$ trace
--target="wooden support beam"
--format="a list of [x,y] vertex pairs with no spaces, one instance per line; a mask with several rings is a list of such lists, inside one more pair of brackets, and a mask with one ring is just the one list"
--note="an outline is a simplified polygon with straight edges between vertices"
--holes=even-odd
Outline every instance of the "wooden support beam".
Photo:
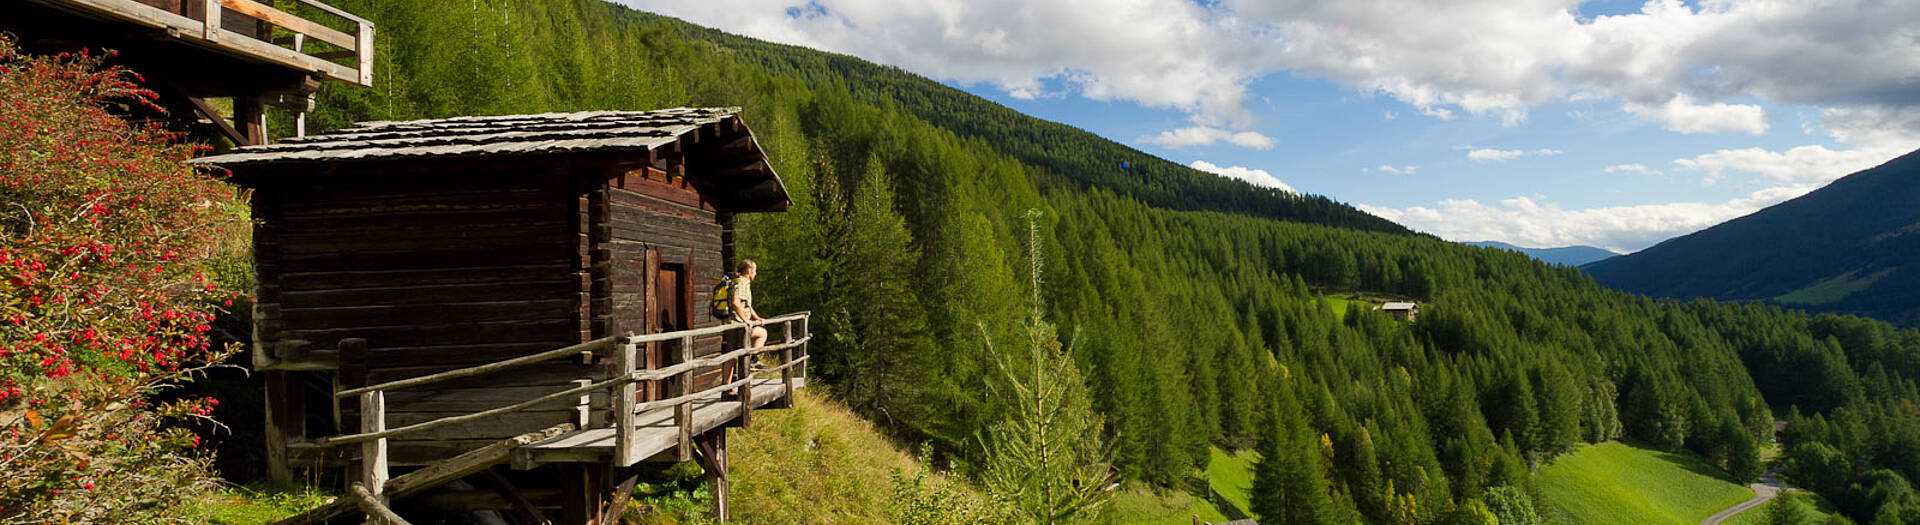
[[[757,359],[758,354],[748,354],[740,357],[733,364],[738,376],[737,380],[743,383],[736,392],[736,397],[739,403],[739,415],[736,423],[742,428],[749,428],[751,421],[751,412],[754,406],[752,399],[753,388],[751,379],[753,375],[752,365]],[[751,330],[750,325],[741,325],[748,327],[742,329],[742,347],[751,344]]]
[[713,497],[714,515],[718,522],[724,523],[730,520],[729,503],[729,484],[727,446],[727,432],[723,429],[704,434],[699,438],[700,461],[709,483],[709,490]]
[[[377,498],[383,493],[389,478],[387,459],[388,448],[386,438],[381,438],[362,443],[362,466],[361,481]],[[384,391],[375,391],[361,394],[360,401],[361,428],[367,432],[379,432],[385,430],[385,404]]]
[[575,404],[575,425],[580,428],[591,428],[592,401],[591,392],[585,390],[595,383],[590,379],[578,379],[572,381],[575,390],[583,390],[578,393]]
[[305,439],[303,394],[288,371],[262,371],[265,384],[265,426],[264,431],[267,450],[267,467],[269,479],[277,483],[291,483],[291,477],[289,443]]
[[[628,467],[645,458],[639,458],[635,440],[636,424],[635,404],[637,393],[637,383],[627,382],[614,387],[612,409],[614,413],[615,436],[614,467]],[[616,349],[615,364],[617,373],[622,376],[630,375],[636,368],[636,344],[622,344]]]
[[601,485],[604,464],[588,463],[563,463],[558,467],[562,488],[561,525],[598,525],[601,513],[602,494]]
[[[793,404],[793,396],[795,389],[795,372],[791,366],[783,367],[780,373],[785,393],[775,406],[779,408],[791,408]],[[792,346],[786,346],[780,350],[780,365],[787,365],[793,362],[795,352]],[[782,344],[793,342],[793,321],[782,322]]]
[[[678,459],[683,462],[692,459],[692,408],[689,403],[682,402],[675,406],[674,419],[678,434]],[[676,397],[683,397],[693,393],[693,370],[689,367],[675,381]],[[683,337],[679,346],[679,355],[680,363],[685,363],[692,360],[693,337]]]
[[614,487],[607,507],[599,522],[609,525],[622,523],[621,518],[642,473],[643,469],[638,467],[614,470],[620,481]]
[[365,486],[359,483],[355,483],[351,486],[352,498],[360,509],[367,514],[371,522],[389,525],[412,525],[392,511],[379,496],[374,494]]
[[267,141],[267,134],[265,124],[265,104],[261,97],[255,96],[234,96],[232,100],[235,113],[234,118],[238,132],[246,141],[238,145],[265,145]]
[[217,131],[237,145],[247,145],[247,137],[238,130],[223,116],[203,99],[199,97],[187,97],[187,101],[194,107],[195,111],[212,122]]
[[203,8],[203,17],[202,21],[203,29],[203,37],[206,41],[217,43],[221,37],[222,21],[222,9],[220,0],[202,0]]

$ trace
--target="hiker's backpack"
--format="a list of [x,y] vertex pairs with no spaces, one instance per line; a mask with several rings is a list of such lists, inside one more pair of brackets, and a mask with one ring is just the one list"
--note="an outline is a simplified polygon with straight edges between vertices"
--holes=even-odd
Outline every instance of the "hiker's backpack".
[[720,280],[713,285],[711,293],[710,314],[714,319],[722,321],[731,321],[736,313],[732,311],[732,301],[734,280],[731,276],[723,275]]

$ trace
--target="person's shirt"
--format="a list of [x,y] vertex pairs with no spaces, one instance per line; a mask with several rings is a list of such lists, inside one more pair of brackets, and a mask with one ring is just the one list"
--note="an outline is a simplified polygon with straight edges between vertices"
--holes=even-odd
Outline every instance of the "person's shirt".
[[735,295],[741,306],[741,310],[738,314],[738,319],[742,321],[747,321],[752,320],[755,316],[752,303],[753,299],[751,288],[751,284],[752,280],[744,277],[740,277],[738,282],[735,286]]

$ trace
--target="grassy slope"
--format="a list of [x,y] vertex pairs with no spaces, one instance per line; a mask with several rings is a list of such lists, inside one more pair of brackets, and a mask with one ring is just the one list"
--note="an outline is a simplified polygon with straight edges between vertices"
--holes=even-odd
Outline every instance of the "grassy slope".
[[1547,518],[1563,525],[1630,523],[1691,525],[1720,510],[1754,497],[1751,490],[1733,481],[1717,468],[1695,455],[1669,453],[1639,448],[1615,442],[1584,447],[1555,459],[1540,468],[1535,477]]
[[[1802,523],[1822,523],[1838,511],[1826,498],[1810,492],[1794,491],[1795,497],[1810,498],[1815,514],[1808,516],[1810,520]],[[1747,511],[1725,521],[1724,525],[1765,525],[1767,514],[1771,506],[1781,501],[1788,496],[1784,494],[1764,506]]]
[[1254,477],[1252,467],[1258,454],[1249,450],[1230,453],[1217,448],[1211,448],[1211,457],[1207,469],[1209,481],[1214,491],[1220,494],[1226,501],[1251,514],[1250,497]]
[[959,523],[969,522],[967,511],[994,508],[977,489],[955,478],[934,472],[882,435],[875,427],[843,406],[802,389],[792,409],[755,411],[752,429],[729,431],[733,513],[740,523],[827,524],[850,523],[894,523],[916,513],[905,508],[913,506]]
[[1195,516],[1206,522],[1224,522],[1229,519],[1204,499],[1181,491],[1157,491],[1144,485],[1130,484],[1118,492],[1099,521],[1104,523],[1138,525],[1190,525]]

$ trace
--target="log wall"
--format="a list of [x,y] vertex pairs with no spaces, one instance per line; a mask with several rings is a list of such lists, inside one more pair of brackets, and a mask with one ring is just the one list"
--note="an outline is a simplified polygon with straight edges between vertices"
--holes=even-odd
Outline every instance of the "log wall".
[[[712,284],[722,277],[731,262],[723,257],[723,235],[718,213],[687,184],[684,177],[671,177],[667,170],[645,169],[621,174],[607,181],[605,221],[607,239],[598,247],[606,253],[606,281],[595,287],[597,301],[606,306],[596,311],[597,335],[656,332],[660,322],[650,322],[646,311],[652,280],[647,274],[646,251],[657,251],[660,265],[676,265],[689,270],[690,322],[676,329],[704,328],[719,324],[708,312]],[[655,367],[674,364],[677,354],[660,345],[654,345],[642,362]],[[720,335],[695,339],[694,352],[695,358],[722,352]],[[726,382],[723,368],[711,368],[696,374],[695,388],[705,388]],[[664,304],[671,298],[654,298]]]
[[[257,300],[256,347],[286,361],[281,366],[300,367],[299,354],[325,365],[365,366],[337,378],[348,386],[383,382],[483,364],[580,342],[580,274],[572,231],[571,184],[559,175],[521,172],[466,174],[453,178],[312,177],[305,183],[262,185],[254,194]],[[499,377],[484,377],[388,393],[389,428],[502,406],[570,387],[572,380],[589,377],[593,371],[578,360],[555,360]],[[471,446],[574,420],[576,411],[567,403],[541,410],[408,436],[391,443],[394,464],[418,464],[448,457]],[[367,340],[364,363],[345,362],[331,352],[344,337]],[[350,399],[336,410],[335,420],[341,432],[357,432],[357,408]]]

